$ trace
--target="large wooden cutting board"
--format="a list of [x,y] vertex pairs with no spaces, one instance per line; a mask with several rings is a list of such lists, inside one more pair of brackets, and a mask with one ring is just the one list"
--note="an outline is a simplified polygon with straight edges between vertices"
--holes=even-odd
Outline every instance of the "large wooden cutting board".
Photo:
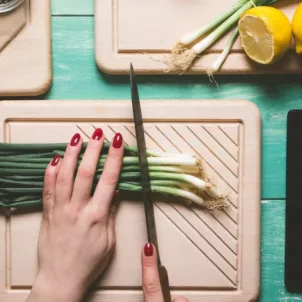
[[33,96],[43,94],[50,86],[52,81],[51,44],[51,25],[50,0],[25,0],[23,4],[16,9],[8,13],[0,14],[0,96]]
[[[260,114],[255,104],[243,101],[183,101],[142,101],[142,107],[148,148],[196,154],[202,157],[206,171],[222,192],[229,193],[229,206],[226,210],[211,213],[174,202],[172,197],[168,203],[156,200],[155,211],[161,257],[169,272],[172,295],[184,294],[192,301],[222,302],[249,301],[258,295],[260,276]],[[88,139],[96,127],[103,128],[107,140],[111,140],[116,132],[121,132],[127,144],[136,145],[131,103],[127,101],[31,101],[27,102],[0,102],[0,140],[7,143],[31,143],[68,142],[75,132],[80,132],[84,139]],[[139,201],[123,200],[117,216],[117,242],[116,251],[108,269],[102,279],[93,301],[142,301],[140,255],[141,249],[147,240],[143,206]],[[37,259],[36,254],[41,212],[20,215],[0,216],[0,300],[4,302],[22,302],[28,293],[34,281],[37,270]]]
[[[166,72],[173,74],[180,74],[180,70],[175,70],[171,64],[169,52],[176,42],[187,33],[197,29],[214,20],[238,0],[151,0],[95,0],[95,34],[96,62],[102,71],[112,74],[121,74],[128,73],[130,61],[132,62],[137,73],[146,74],[162,74]],[[271,66],[263,66],[252,62],[243,52],[238,39],[220,72],[227,74],[260,73],[302,73],[302,59],[292,51],[280,62]],[[228,34],[205,53],[201,57],[187,73],[205,74],[211,67],[226,45]],[[291,21],[294,12],[301,0],[280,0],[276,6],[282,9]]]

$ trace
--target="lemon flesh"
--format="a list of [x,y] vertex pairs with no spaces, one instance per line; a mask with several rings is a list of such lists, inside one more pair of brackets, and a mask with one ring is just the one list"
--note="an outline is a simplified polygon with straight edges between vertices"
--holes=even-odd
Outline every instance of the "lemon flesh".
[[254,61],[261,64],[271,64],[281,59],[290,48],[292,39],[292,31],[290,22],[283,12],[273,7],[259,6],[261,7],[256,7],[249,10],[241,17],[238,24],[242,47],[248,56]]
[[296,45],[296,53],[298,54],[302,54],[302,2],[298,7],[294,15],[292,22],[292,27]]

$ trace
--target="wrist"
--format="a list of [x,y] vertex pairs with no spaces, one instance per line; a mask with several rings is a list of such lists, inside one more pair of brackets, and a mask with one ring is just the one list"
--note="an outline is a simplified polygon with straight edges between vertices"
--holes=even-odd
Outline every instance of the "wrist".
[[57,282],[53,280],[50,280],[42,275],[38,275],[36,280],[28,297],[27,302],[81,302],[83,298],[85,293],[84,289],[80,286],[76,286],[76,285],[69,282],[71,280],[66,280],[66,282]]

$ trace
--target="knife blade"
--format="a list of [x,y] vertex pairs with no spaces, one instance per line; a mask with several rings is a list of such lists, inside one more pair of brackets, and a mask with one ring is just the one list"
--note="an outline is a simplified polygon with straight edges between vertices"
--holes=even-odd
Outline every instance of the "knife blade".
[[131,63],[130,68],[130,80],[131,88],[132,104],[136,135],[138,149],[138,153],[141,176],[142,192],[143,197],[147,231],[148,238],[148,242],[153,244],[156,248],[158,256],[158,266],[161,286],[165,302],[171,302],[171,297],[170,293],[169,284],[168,274],[166,269],[161,263],[158,246],[158,242],[157,237],[155,219],[154,214],[153,201],[151,197],[151,184],[150,180],[145,138],[144,131],[143,121],[138,90],[133,67]]

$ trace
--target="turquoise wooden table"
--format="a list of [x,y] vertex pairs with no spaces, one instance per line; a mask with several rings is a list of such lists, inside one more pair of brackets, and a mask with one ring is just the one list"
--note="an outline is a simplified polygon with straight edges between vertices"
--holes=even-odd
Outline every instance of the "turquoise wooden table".
[[[210,83],[207,76],[145,76],[138,79],[141,99],[222,99],[246,99],[255,103],[261,109],[263,126],[262,139],[262,248],[261,294],[260,301],[270,302],[283,301],[302,301],[302,295],[291,295],[286,292],[283,281],[284,269],[284,235],[285,213],[285,167],[286,145],[286,118],[288,110],[295,108],[302,108],[302,76],[298,75],[266,76],[217,76],[216,80],[219,84],[219,89],[214,85]],[[48,99],[129,99],[130,95],[128,77],[118,76],[110,76],[100,73],[95,65],[94,56],[94,27],[93,0],[52,0],[53,59],[54,79],[52,88],[43,98]]]

